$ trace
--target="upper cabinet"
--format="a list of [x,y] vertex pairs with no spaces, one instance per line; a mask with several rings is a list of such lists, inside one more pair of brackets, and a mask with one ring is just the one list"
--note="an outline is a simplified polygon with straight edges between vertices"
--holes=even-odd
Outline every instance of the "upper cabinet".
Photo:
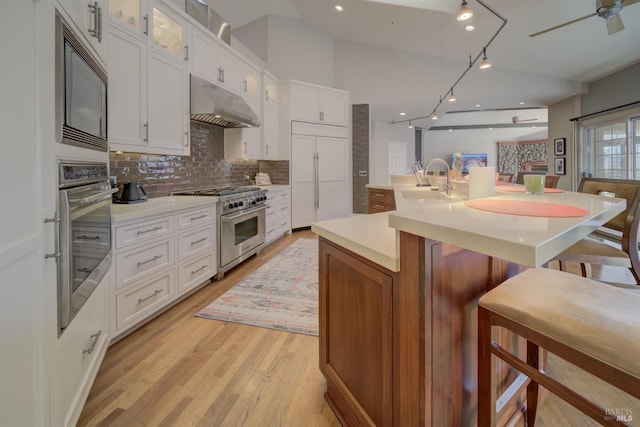
[[189,134],[189,83],[187,35],[188,25],[176,12],[156,1],[111,1],[109,13],[113,17],[108,28],[108,67],[109,81],[108,90],[109,144],[112,151],[116,150],[158,154],[190,155]]
[[107,23],[106,14],[107,0],[58,0],[58,2],[66,14],[65,18],[75,25],[77,32],[83,36],[87,43],[94,51],[101,60],[106,63],[106,36],[104,32]]
[[261,126],[262,128],[262,158],[270,160],[288,159],[288,150],[281,146],[279,129],[278,114],[278,101],[279,95],[277,78],[270,74],[264,71],[262,78],[264,90],[264,94],[262,98],[262,105],[263,117]]
[[348,126],[349,118],[349,96],[348,92],[336,89],[295,81],[291,81],[290,86],[291,120],[344,126]]
[[243,80],[242,85],[242,95],[248,103],[259,106],[261,101],[262,85],[261,71],[248,62],[242,62],[242,72],[241,76]]
[[190,61],[191,73],[195,74],[204,79],[215,83],[219,79],[218,62],[218,55],[219,45],[213,39],[212,35],[206,34],[204,30],[194,27],[191,32],[191,57]]
[[155,0],[151,9],[151,21],[150,25],[152,34],[153,46],[158,48],[162,51],[167,53],[177,59],[188,61],[189,51],[189,47],[186,43],[187,38],[186,31],[186,23],[176,14],[172,13],[169,9],[161,7]]

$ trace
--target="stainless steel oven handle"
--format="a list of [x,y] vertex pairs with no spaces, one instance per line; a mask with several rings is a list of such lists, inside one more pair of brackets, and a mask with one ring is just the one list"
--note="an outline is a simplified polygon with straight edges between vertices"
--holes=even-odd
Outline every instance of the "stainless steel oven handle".
[[45,254],[45,259],[55,258],[57,264],[61,256],[60,239],[59,237],[60,233],[60,223],[61,219],[58,213],[59,212],[55,212],[53,218],[45,218],[44,223],[54,223],[55,252],[51,253]]
[[225,222],[230,222],[236,219],[252,213],[258,212],[258,211],[266,209],[270,206],[267,205],[263,205],[258,207],[247,210],[242,211],[235,215],[221,217],[221,221],[227,223]]
[[111,195],[119,191],[118,187],[104,192],[87,197],[78,199],[69,199],[69,203],[78,204],[88,204],[93,203],[99,201],[105,200],[111,197]]

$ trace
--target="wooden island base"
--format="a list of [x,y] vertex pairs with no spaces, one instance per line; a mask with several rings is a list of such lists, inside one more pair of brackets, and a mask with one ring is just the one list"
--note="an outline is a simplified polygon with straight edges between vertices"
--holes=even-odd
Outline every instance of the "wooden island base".
[[[320,368],[327,381],[326,399],[344,426],[475,426],[477,394],[476,310],[478,297],[522,269],[516,265],[471,251],[401,232],[400,237],[400,272],[393,272],[324,238],[320,238],[319,291]],[[524,407],[522,391],[527,381],[520,381],[508,390],[513,398],[505,404],[499,416],[503,423],[518,416]],[[518,377],[517,372],[503,365],[496,368],[500,378],[498,393],[502,393]],[[523,343],[508,336],[499,336],[500,343],[524,354]]]

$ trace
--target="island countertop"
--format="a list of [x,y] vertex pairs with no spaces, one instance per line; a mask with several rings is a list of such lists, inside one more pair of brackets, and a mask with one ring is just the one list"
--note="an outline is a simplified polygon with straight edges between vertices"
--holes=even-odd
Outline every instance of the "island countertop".
[[590,212],[585,216],[561,218],[512,215],[483,211],[466,206],[463,201],[447,203],[425,203],[420,199],[403,203],[402,209],[389,213],[389,225],[398,230],[437,241],[451,244],[480,253],[531,267],[542,265],[583,237],[589,234],[624,210],[626,206],[626,200],[573,192],[538,195],[530,195],[522,193],[510,193],[494,196],[487,199],[511,200],[560,204],[581,208]]
[[361,215],[323,221],[312,224],[311,229],[317,234],[394,272],[399,271],[400,261],[397,234],[396,230],[389,226],[389,211],[375,214]]

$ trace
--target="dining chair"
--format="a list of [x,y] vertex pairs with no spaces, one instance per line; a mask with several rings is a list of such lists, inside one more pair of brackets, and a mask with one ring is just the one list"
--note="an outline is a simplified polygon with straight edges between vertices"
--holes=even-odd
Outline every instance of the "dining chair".
[[559,180],[560,176],[554,175],[547,175],[545,178],[545,188],[557,188],[559,183]]
[[594,264],[627,267],[634,277],[636,284],[640,284],[640,261],[638,249],[638,232],[640,217],[640,181],[603,178],[583,178],[577,192],[627,199],[627,207],[624,211],[609,221],[589,236],[582,239],[558,255],[553,259],[559,261],[560,269],[564,269],[564,262],[570,261],[580,263],[582,276],[587,277],[585,264]]

